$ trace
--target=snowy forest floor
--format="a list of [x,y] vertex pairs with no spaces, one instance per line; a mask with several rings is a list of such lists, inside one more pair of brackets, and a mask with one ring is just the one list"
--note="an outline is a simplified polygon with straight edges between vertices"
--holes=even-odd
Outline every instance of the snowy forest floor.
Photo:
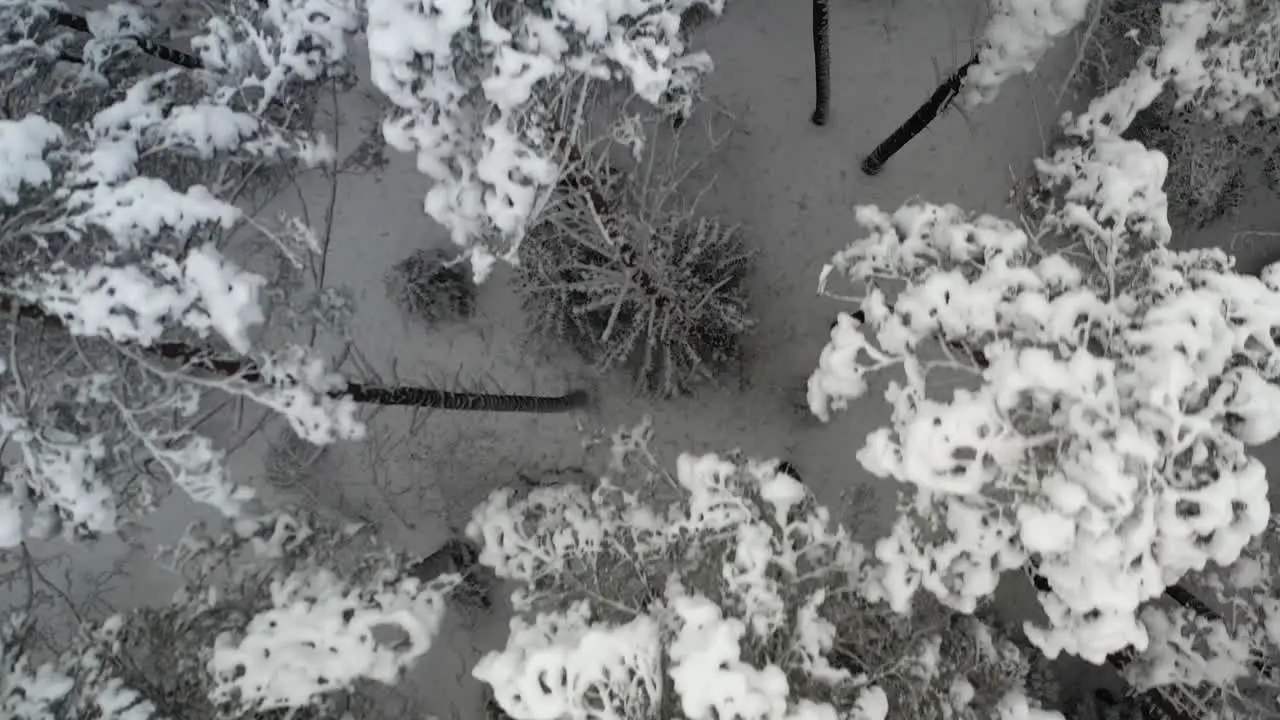
[[[348,339],[384,378],[437,387],[554,395],[585,386],[596,400],[589,411],[565,415],[421,414],[390,408],[373,417],[369,441],[332,448],[292,485],[273,488],[284,499],[375,522],[388,542],[412,552],[431,552],[485,494],[523,472],[591,465],[582,448],[583,430],[609,431],[653,415],[662,454],[746,449],[751,456],[788,458],[835,514],[866,542],[887,530],[897,490],[862,471],[854,456],[866,433],[888,421],[881,381],[859,405],[824,426],[802,409],[804,380],[814,367],[840,303],[816,295],[818,272],[832,254],[857,237],[853,211],[858,203],[892,208],[914,196],[1010,217],[1009,189],[1044,149],[1066,104],[1054,98],[1077,51],[1074,37],[1062,42],[1032,77],[1010,82],[995,103],[964,117],[949,112],[870,179],[857,169],[861,157],[907,117],[945,75],[968,58],[981,21],[982,2],[925,0],[840,0],[831,7],[833,113],[826,128],[812,126],[813,68],[808,3],[733,0],[725,16],[702,27],[695,36],[717,62],[706,93],[737,119],[736,134],[711,167],[721,178],[700,209],[743,226],[749,244],[760,253],[750,290],[760,326],[748,342],[743,374],[679,399],[660,401],[641,397],[626,376],[594,377],[576,355],[530,352],[525,320],[505,268],[481,288],[476,318],[465,323],[427,328],[403,317],[385,295],[383,276],[393,263],[423,247],[448,247],[446,234],[420,211],[427,182],[409,157],[388,150],[385,167],[339,176],[325,261],[327,285],[347,287],[359,304]],[[141,550],[112,540],[74,558],[70,596],[81,602],[93,596],[119,609],[167,597],[173,581],[151,563],[149,549],[173,539],[200,511],[178,498],[157,515]],[[478,653],[504,643],[506,618],[495,616],[451,624],[404,690],[421,695],[419,707],[447,719],[480,717],[473,704],[480,691],[467,672]],[[382,108],[365,75],[360,86],[331,102],[323,101],[320,126],[338,126],[339,156],[349,153],[374,132]],[[321,232],[334,188],[317,173],[286,189],[268,213],[302,211]],[[233,469],[268,486],[261,460],[266,443],[289,430],[275,423],[250,438],[234,456]],[[1199,245],[1247,231],[1280,230],[1280,218],[1244,213]],[[229,444],[250,433],[250,423],[227,414],[221,434]],[[111,586],[95,590],[89,576],[117,566]],[[1001,605],[1015,615],[1031,598],[1013,592]]]

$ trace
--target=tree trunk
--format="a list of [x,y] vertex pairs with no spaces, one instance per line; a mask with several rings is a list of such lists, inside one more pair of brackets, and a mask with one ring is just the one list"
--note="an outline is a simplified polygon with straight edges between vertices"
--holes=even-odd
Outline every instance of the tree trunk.
[[817,126],[824,126],[828,120],[830,105],[830,60],[829,37],[829,7],[828,0],[812,0],[812,42],[814,51],[816,96],[815,108],[811,116],[811,122]]
[[888,160],[928,126],[953,99],[959,93],[969,69],[979,61],[977,54],[948,77],[912,115],[884,141],[873,150],[861,163],[861,169],[868,175],[878,174]]
[[[344,388],[329,393],[334,397],[349,397],[357,403],[387,406],[406,406],[461,411],[544,414],[565,412],[586,407],[591,399],[585,390],[575,390],[560,396],[537,396],[460,392],[453,392],[418,386],[384,386],[349,383]],[[226,377],[235,377],[249,383],[262,383],[265,379],[251,360],[217,357],[184,343],[170,342],[143,348],[169,360],[180,360],[190,367]],[[7,298],[0,298],[0,315],[10,315],[14,321],[29,319],[42,322],[49,328],[61,331],[67,330],[60,319],[45,312],[37,306],[18,304]]]
[[[353,402],[385,406],[405,406],[460,411],[545,414],[565,412],[585,407],[589,402],[589,395],[583,390],[575,390],[560,396],[538,396],[460,392],[453,392],[418,386],[383,386],[354,383],[348,383],[345,387],[330,392],[331,398],[349,397]],[[215,357],[183,343],[160,343],[152,348],[159,355],[168,359],[181,361],[190,366],[227,377],[234,377],[246,382],[261,383],[264,379],[256,365],[248,360]]]
[[[140,50],[163,61],[171,63],[190,69],[202,69],[203,65],[201,60],[195,56],[160,45],[146,38],[138,36],[126,36],[137,43]],[[58,25],[74,30],[92,35],[87,19],[83,16],[57,11],[52,14],[53,21]]]

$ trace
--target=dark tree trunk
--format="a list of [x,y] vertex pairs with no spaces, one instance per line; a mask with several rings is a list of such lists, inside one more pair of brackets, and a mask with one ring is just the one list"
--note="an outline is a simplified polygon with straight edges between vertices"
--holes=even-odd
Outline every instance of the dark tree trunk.
[[[589,403],[589,396],[584,390],[575,390],[560,396],[539,396],[453,392],[418,386],[384,386],[349,383],[344,388],[331,392],[332,397],[349,397],[355,402],[375,405],[421,407],[445,410],[537,414],[565,412],[586,407]],[[251,360],[218,357],[184,343],[170,342],[143,348],[167,359],[180,361],[192,368],[252,383],[262,383],[265,379]],[[29,319],[44,323],[48,328],[65,331],[65,325],[56,317],[33,305],[21,305],[7,298],[0,298],[0,315],[8,314],[15,320]]]
[[[418,407],[458,411],[549,414],[569,411],[585,407],[589,401],[589,395],[583,390],[575,390],[560,396],[538,396],[459,392],[453,392],[418,386],[383,386],[354,383],[348,383],[345,387],[331,392],[332,398],[348,397],[354,402],[373,405]],[[166,359],[181,361],[191,367],[252,383],[262,383],[264,379],[256,365],[248,360],[213,357],[204,352],[183,343],[162,343],[150,348]]]
[[[203,65],[201,60],[195,56],[160,45],[146,38],[138,36],[128,36],[129,39],[135,42],[140,50],[163,61],[171,63],[190,69],[202,69]],[[53,19],[56,24],[67,28],[92,35],[87,19],[83,16],[59,11],[52,14]]]
[[829,7],[828,0],[812,0],[812,41],[814,53],[816,97],[815,108],[811,116],[811,121],[814,125],[823,126],[828,122],[830,106],[830,60],[829,37]]
[[969,69],[979,61],[977,54],[948,77],[912,115],[884,141],[873,150],[861,163],[861,169],[868,175],[878,174],[885,163],[911,140],[925,129],[954,98],[959,93]]

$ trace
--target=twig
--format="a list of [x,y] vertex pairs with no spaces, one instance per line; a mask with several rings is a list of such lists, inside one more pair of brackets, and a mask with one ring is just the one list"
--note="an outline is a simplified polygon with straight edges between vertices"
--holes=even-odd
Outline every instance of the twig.
[[1061,105],[1062,100],[1086,55],[1088,46],[1099,23],[1103,12],[1109,0],[1094,0],[1095,4],[1094,10],[1089,22],[1080,40],[1077,54],[1062,83],[1055,95],[1055,105]]

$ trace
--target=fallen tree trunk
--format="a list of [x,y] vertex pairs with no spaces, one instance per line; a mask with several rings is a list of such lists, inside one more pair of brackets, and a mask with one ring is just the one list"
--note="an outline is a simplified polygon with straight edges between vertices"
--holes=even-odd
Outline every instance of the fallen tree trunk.
[[[140,50],[161,60],[190,69],[203,69],[203,63],[199,58],[187,53],[160,45],[147,38],[134,35],[123,36],[135,42]],[[52,14],[53,23],[69,29],[93,35],[87,20],[84,16],[55,10]]]
[[[560,396],[540,396],[448,391],[420,386],[387,386],[348,382],[345,387],[330,392],[332,397],[348,397],[354,402],[372,405],[414,407],[459,411],[515,413],[558,413],[584,408],[589,404],[589,394],[583,390],[574,390]],[[182,342],[165,342],[141,349],[166,359],[180,361],[190,368],[251,383],[263,383],[267,380],[253,361],[245,358],[218,357],[207,351]],[[8,315],[16,321],[24,319],[39,321],[54,330],[67,331],[61,320],[33,305],[20,305],[7,298],[0,298],[0,314]]]
[[946,79],[912,115],[862,161],[861,168],[866,175],[877,175],[888,160],[928,126],[950,103],[960,91],[970,68],[979,61],[977,54]]

